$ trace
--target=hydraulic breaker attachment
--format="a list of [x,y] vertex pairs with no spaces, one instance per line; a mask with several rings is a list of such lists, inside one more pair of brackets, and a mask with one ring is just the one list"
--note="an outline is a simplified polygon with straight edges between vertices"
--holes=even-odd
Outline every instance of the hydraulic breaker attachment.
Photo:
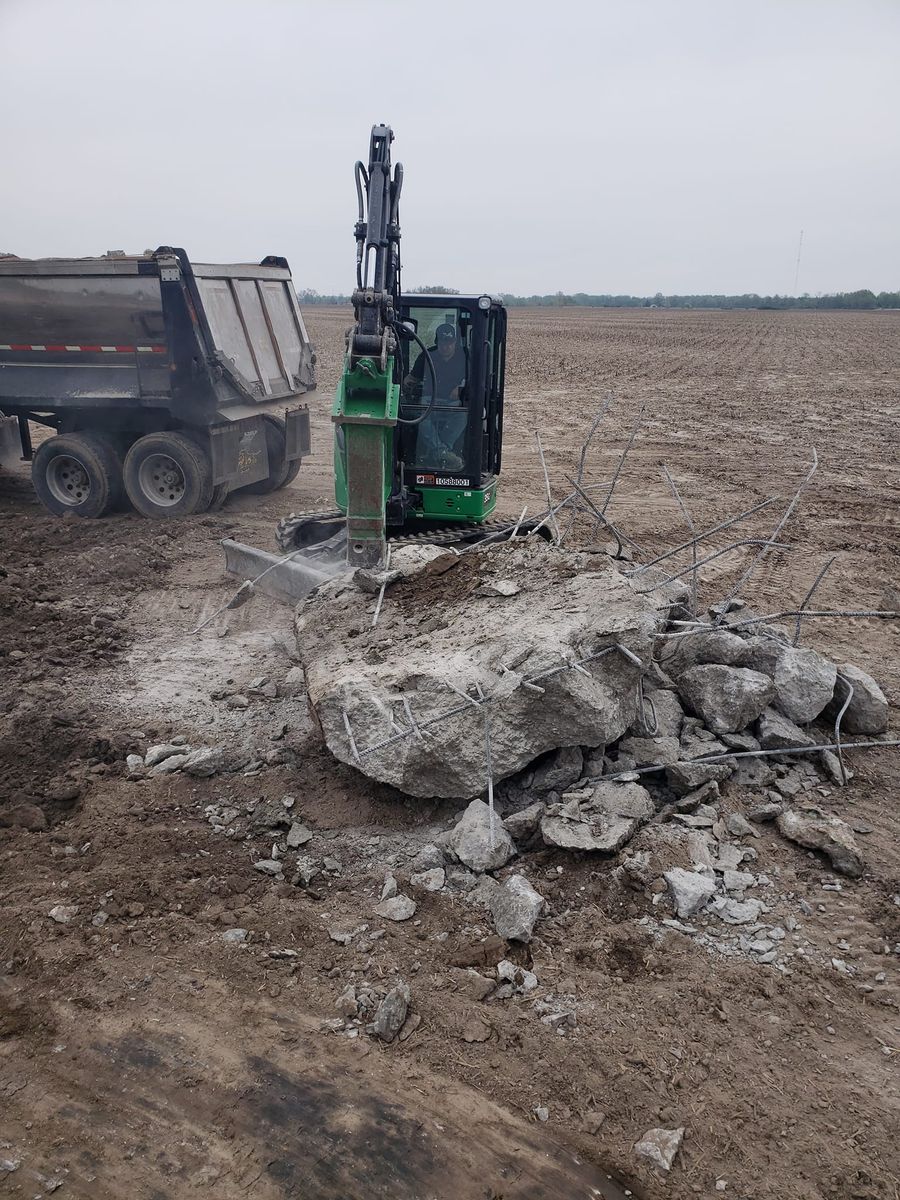
[[[385,353],[379,359],[360,357],[352,361],[348,352],[344,371],[338,386],[332,418],[338,430],[335,452],[336,503],[346,512],[347,532],[347,560],[350,565],[372,567],[384,561],[386,551],[385,512],[393,481],[393,442],[399,404],[400,387],[393,382],[394,368],[393,356]],[[394,337],[386,330],[384,350]]]

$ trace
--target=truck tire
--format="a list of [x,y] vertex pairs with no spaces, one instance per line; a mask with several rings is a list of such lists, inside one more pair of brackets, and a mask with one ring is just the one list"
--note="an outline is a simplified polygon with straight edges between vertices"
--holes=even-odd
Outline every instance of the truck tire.
[[121,457],[112,438],[101,433],[70,433],[51,437],[36,449],[32,462],[32,479],[37,496],[48,510],[56,515],[70,514],[87,518],[99,518],[121,503],[123,494],[123,470]]
[[190,515],[208,510],[213,496],[212,467],[208,454],[197,442],[185,434],[173,432],[160,432],[143,436],[134,443],[126,456],[124,466],[124,485],[129,498],[137,511],[148,517],[168,519]]
[[268,494],[284,486],[295,478],[299,471],[301,463],[300,459],[289,462],[285,461],[286,443],[286,431],[285,422],[282,418],[269,414],[263,414],[262,418],[265,424],[269,469],[269,476],[264,479],[236,490],[249,494]]

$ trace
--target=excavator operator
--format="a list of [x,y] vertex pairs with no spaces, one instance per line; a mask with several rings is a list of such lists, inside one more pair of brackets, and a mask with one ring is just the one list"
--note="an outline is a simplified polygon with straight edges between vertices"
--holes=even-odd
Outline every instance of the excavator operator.
[[[462,404],[460,393],[466,381],[466,355],[458,343],[455,328],[446,322],[437,327],[434,343],[429,349],[434,367],[438,403],[449,403]],[[431,376],[425,377],[426,359],[421,353],[404,381],[404,393],[408,398],[418,400],[426,390],[430,394]]]
[[[428,348],[433,363],[436,388],[435,408],[417,429],[415,460],[419,466],[442,470],[461,470],[464,464],[463,453],[466,423],[464,410],[467,361],[465,352],[458,342],[456,331],[451,324],[444,322],[435,330],[435,344]],[[426,355],[422,352],[404,380],[403,387],[404,400],[408,404],[428,404],[431,399],[431,374],[426,372]]]

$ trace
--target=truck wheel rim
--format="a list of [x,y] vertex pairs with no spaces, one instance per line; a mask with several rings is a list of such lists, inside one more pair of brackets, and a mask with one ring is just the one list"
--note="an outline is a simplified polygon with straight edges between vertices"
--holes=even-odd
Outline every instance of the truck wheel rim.
[[163,454],[151,454],[141,463],[138,473],[138,479],[141,490],[145,497],[161,507],[170,507],[179,503],[184,497],[186,486],[184,473],[178,463],[170,456]]
[[46,475],[46,483],[52,495],[59,503],[74,507],[81,505],[87,501],[91,493],[90,477],[84,467],[76,458],[66,455],[58,455],[49,463]]

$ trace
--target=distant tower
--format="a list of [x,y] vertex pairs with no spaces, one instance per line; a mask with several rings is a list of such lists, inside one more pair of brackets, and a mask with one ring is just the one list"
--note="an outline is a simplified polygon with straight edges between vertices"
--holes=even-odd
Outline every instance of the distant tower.
[[801,229],[800,233],[796,265],[794,284],[794,289],[793,296],[798,296],[799,277],[803,239],[803,230]]

